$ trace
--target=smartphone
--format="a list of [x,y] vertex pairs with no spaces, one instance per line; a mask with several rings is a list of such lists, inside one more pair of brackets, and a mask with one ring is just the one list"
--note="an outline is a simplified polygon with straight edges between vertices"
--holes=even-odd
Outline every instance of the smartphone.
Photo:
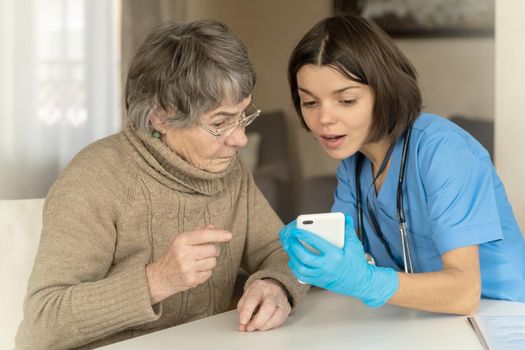
[[[338,248],[342,249],[344,245],[345,215],[340,212],[335,212],[331,213],[305,214],[298,216],[296,221],[297,227],[315,234],[321,237]],[[319,254],[318,250],[303,242],[301,242],[307,249],[314,253]],[[306,283],[298,279],[299,283],[304,284]]]
[[[297,227],[304,230],[311,232],[319,236],[338,248],[342,249],[344,246],[345,218],[344,214],[340,212],[334,212],[330,213],[306,214],[297,216]],[[306,245],[308,249],[312,250],[313,248]],[[314,252],[318,252],[315,249]]]

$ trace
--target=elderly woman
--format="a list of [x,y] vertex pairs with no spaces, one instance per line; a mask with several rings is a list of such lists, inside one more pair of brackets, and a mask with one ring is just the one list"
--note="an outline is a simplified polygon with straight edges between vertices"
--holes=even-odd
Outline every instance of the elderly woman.
[[24,311],[24,318],[17,335],[16,344],[19,349],[61,349],[77,347],[91,348],[227,311],[231,303],[238,271],[241,267],[250,274],[238,305],[240,331],[268,330],[280,326],[308,288],[297,283],[287,266],[287,256],[280,247],[277,234],[282,224],[254,183],[252,176],[236,156],[238,149],[246,145],[245,127],[260,114],[251,101],[255,78],[245,47],[222,24],[212,21],[200,21],[187,24],[165,24],[151,32],[132,61],[126,84],[126,104],[129,121],[121,132],[96,142],[79,153],[61,175],[49,193],[45,204],[41,242],[29,284]]

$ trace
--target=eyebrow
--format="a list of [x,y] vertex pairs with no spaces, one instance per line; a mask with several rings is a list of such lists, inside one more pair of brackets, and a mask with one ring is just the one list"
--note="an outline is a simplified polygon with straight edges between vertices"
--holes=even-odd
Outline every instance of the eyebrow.
[[233,117],[238,115],[240,113],[238,112],[229,112],[222,110],[223,111],[218,111],[212,115],[211,115],[210,119],[214,118],[215,117],[220,116]]
[[[338,89],[332,92],[332,94],[338,94],[350,89],[359,89],[360,87],[356,85],[349,85],[351,86],[347,86],[340,89]],[[299,87],[297,89],[302,92],[312,96],[315,96],[315,94],[306,89]]]

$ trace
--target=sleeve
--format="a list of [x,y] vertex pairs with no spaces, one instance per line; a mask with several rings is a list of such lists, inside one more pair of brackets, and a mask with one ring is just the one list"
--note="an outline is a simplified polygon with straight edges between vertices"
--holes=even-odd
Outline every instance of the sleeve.
[[357,226],[357,202],[355,192],[355,157],[342,160],[336,172],[337,182],[337,187],[334,193],[334,202],[330,212],[341,212],[350,215],[353,220],[354,226]]
[[487,154],[476,149],[474,143],[470,143],[467,136],[448,131],[436,133],[431,136],[419,147],[420,173],[427,198],[427,207],[432,233],[432,237],[438,250],[441,255],[453,249],[498,240],[503,237],[498,213],[493,181],[493,166]]
[[29,282],[24,308],[24,317],[17,334],[17,349],[63,349],[77,347],[111,335],[129,327],[160,318],[151,307],[144,265],[137,265],[107,277],[112,267],[117,235],[115,224],[118,213],[118,205],[123,199],[118,186],[101,185],[117,183],[103,165],[91,162],[80,166],[74,163],[67,168],[50,191],[44,208],[43,227],[40,244],[35,263]]
[[270,206],[254,182],[250,174],[248,182],[248,230],[245,248],[242,260],[242,266],[250,275],[245,285],[245,289],[255,280],[267,278],[271,278],[281,283],[287,291],[293,308],[303,299],[310,287],[299,283],[293,275],[288,266],[288,257],[282,248],[278,236],[278,232],[283,226],[282,222]]

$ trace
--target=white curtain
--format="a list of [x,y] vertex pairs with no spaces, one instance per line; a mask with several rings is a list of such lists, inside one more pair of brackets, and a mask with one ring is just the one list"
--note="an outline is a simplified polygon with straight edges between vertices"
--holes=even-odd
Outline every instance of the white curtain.
[[119,21],[119,4],[117,0],[0,0],[0,199],[44,197],[57,176],[79,150],[96,140],[119,130],[121,125],[119,73],[120,62]]

